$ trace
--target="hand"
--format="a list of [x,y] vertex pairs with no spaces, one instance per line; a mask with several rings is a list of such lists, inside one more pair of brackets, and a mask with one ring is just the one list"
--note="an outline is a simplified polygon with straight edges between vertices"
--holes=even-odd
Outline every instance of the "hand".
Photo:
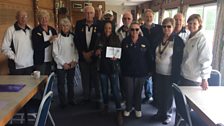
[[90,52],[83,52],[84,59],[88,62],[91,62],[93,60],[91,58],[94,52],[92,51],[88,51]]
[[51,43],[52,43],[56,40],[58,36],[56,35],[52,35],[54,36],[51,36],[49,40],[50,42]]
[[116,61],[118,59],[114,57],[112,58],[111,59],[111,60]]
[[66,70],[70,69],[70,65],[67,63],[66,62],[63,66],[64,70]]
[[71,62],[70,63],[70,68],[74,68],[76,66],[77,62],[73,61]]
[[205,79],[203,79],[201,85],[199,86],[201,86],[203,90],[207,90],[208,88],[208,81]]
[[95,52],[96,57],[97,56],[100,56],[101,54],[101,49],[97,49]]

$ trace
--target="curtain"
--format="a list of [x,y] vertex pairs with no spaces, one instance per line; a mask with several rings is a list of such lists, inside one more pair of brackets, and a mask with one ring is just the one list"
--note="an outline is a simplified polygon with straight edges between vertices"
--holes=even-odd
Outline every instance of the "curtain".
[[[224,15],[224,0],[217,0],[217,12],[216,25],[214,37],[213,52],[213,61],[212,65],[213,69],[216,69],[220,71],[222,75],[222,80],[224,80],[224,51],[223,47],[224,43],[224,17],[223,19]],[[224,85],[224,81],[222,81],[222,85]]]

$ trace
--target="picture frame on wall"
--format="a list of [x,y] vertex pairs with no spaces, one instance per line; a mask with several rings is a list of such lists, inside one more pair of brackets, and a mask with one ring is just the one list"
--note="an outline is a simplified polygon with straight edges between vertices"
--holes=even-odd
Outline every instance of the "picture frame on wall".
[[86,2],[85,1],[84,6],[92,6],[92,3],[88,2]]
[[73,3],[73,8],[76,9],[82,9],[82,7],[83,9],[82,4],[77,3]]

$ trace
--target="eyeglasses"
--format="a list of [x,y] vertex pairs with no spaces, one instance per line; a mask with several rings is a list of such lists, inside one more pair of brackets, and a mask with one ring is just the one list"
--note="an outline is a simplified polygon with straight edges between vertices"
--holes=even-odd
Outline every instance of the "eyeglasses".
[[131,31],[139,31],[139,28],[131,28]]
[[127,20],[131,20],[131,18],[125,18],[125,17],[122,19]]
[[166,28],[171,28],[171,25],[164,25],[161,27]]

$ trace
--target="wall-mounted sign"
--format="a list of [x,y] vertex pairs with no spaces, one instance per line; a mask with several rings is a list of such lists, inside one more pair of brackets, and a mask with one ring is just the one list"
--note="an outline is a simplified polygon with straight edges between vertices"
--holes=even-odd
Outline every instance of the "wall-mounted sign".
[[82,7],[83,9],[82,4],[77,3],[73,3],[73,8],[78,9],[82,9]]

